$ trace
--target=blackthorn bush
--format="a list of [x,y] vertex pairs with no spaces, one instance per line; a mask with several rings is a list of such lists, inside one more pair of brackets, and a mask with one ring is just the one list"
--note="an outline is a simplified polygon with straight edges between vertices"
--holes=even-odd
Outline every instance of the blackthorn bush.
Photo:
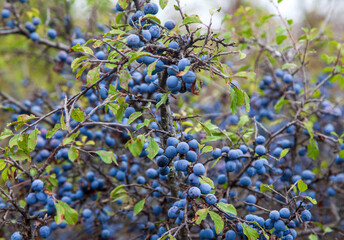
[[[273,15],[255,16],[253,8],[241,6],[233,16],[226,15],[222,22],[227,31],[217,33],[212,27],[213,16],[222,9],[210,9],[210,24],[203,23],[198,15],[187,15],[178,0],[173,7],[180,19],[163,21],[157,17],[158,12],[165,11],[168,1],[119,0],[111,9],[109,24],[94,23],[96,16],[92,16],[86,29],[75,27],[72,16],[60,16],[59,5],[46,9],[34,1],[21,0],[5,2],[1,15],[0,36],[21,36],[44,55],[45,61],[54,63],[53,72],[67,79],[53,94],[38,88],[32,98],[20,101],[0,90],[1,106],[6,119],[0,133],[0,208],[1,226],[0,235],[12,240],[29,239],[66,239],[70,237],[98,239],[250,239],[341,239],[344,231],[344,217],[343,199],[344,175],[343,92],[336,90],[344,87],[343,44],[333,40],[328,48],[323,29],[302,29],[305,33],[296,40],[291,29],[293,21],[286,21],[280,13],[278,4],[272,1],[278,13],[275,17],[283,23],[276,28],[273,44],[266,40],[265,29]],[[323,60],[320,72],[313,73],[308,67],[309,62],[319,63],[319,59]],[[50,13],[57,8],[58,13]]]

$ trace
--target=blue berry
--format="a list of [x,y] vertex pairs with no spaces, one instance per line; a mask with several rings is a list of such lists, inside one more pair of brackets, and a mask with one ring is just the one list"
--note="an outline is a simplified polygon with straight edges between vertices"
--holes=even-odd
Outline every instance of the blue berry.
[[165,151],[166,158],[167,157],[171,159],[173,158],[177,155],[177,151],[176,147],[172,146],[168,146]]
[[40,226],[39,233],[42,238],[48,238],[51,232],[50,228],[47,226],[42,226],[41,228]]
[[280,219],[280,213],[276,210],[274,210],[270,212],[269,216],[271,220],[276,221]]
[[131,114],[135,112],[135,109],[132,107],[127,107],[124,113],[124,114],[126,118],[129,118]]
[[214,233],[211,229],[207,228],[208,229],[202,229],[199,234],[199,238],[202,239],[213,239],[214,237]]
[[220,157],[222,153],[221,149],[215,148],[217,149],[213,150],[211,154],[214,159],[216,159]]
[[205,168],[203,164],[199,163],[198,163],[194,165],[193,170],[194,174],[198,176],[203,175],[205,172]]
[[9,18],[11,14],[10,12],[11,11],[7,9],[3,9],[1,13],[2,18],[4,19]]
[[90,218],[92,214],[92,211],[89,209],[84,209],[82,213],[82,216],[85,218]]
[[220,174],[217,179],[217,183],[221,185],[225,184],[225,182],[226,184],[228,180],[226,175],[224,174]]
[[259,137],[258,135],[256,139],[255,139],[257,143],[257,144],[261,145],[265,143],[265,137],[260,135]]
[[301,214],[301,218],[303,222],[308,221],[310,221],[312,217],[311,212],[307,210],[304,210]]
[[266,152],[266,150],[264,146],[262,145],[257,145],[255,149],[255,151],[259,156],[260,154],[260,156],[265,154]]
[[286,72],[283,76],[283,81],[288,84],[292,82],[293,80],[293,76],[291,74],[287,73]]
[[175,21],[171,20],[167,20],[164,25],[168,30],[170,30],[174,29],[176,25]]
[[202,194],[206,194],[210,193],[211,189],[211,186],[207,183],[203,183],[200,185],[200,189]]
[[178,82],[178,78],[175,76],[169,76],[166,81],[166,85],[171,89],[175,88],[176,86],[177,88]]
[[206,195],[205,200],[209,205],[213,205],[217,203],[217,199],[215,195],[211,194],[207,194],[209,195]]
[[31,187],[34,191],[41,191],[43,189],[44,185],[44,184],[41,180],[37,179],[33,181]]
[[159,9],[158,5],[154,3],[146,3],[143,8],[144,14],[152,14],[154,15],[158,13]]
[[236,236],[236,233],[232,230],[230,230],[226,232],[225,236],[225,240],[235,240]]
[[238,183],[239,185],[244,186],[250,186],[252,183],[251,179],[249,177],[245,176],[243,177],[241,177]]
[[173,137],[169,137],[166,142],[167,145],[170,146],[176,146],[179,142],[179,140],[178,139]]
[[279,214],[280,212],[280,217],[283,218],[287,219],[288,217],[289,219],[290,214],[290,210],[287,208],[282,208],[281,210],[280,208]]
[[158,156],[156,160],[157,161],[157,165],[160,167],[164,167],[168,165],[169,161],[169,159],[164,155],[160,155],[162,156]]
[[14,232],[11,236],[11,240],[22,240],[23,238],[21,234],[19,233],[21,232]]
[[191,162],[196,162],[197,158],[198,157],[196,152],[189,150],[191,151],[188,151],[186,155],[186,159]]
[[279,220],[274,223],[274,227],[276,231],[284,231],[285,229],[285,223],[281,220]]
[[182,80],[186,83],[191,84],[195,82],[196,78],[196,76],[194,72],[189,70],[190,71],[188,71],[182,76]]
[[182,142],[177,145],[177,149],[178,153],[182,154],[186,154],[189,150],[189,146],[186,142]]
[[192,187],[188,190],[188,194],[191,198],[195,199],[200,197],[201,196],[201,192],[199,188],[197,187]]
[[159,27],[154,25],[149,28],[149,32],[151,33],[152,38],[159,38],[161,33],[161,31]]
[[135,35],[136,34],[132,34],[128,36],[126,40],[127,43],[129,47],[138,47],[139,43],[140,43],[140,39],[139,36]]
[[190,63],[189,59],[185,58],[181,59],[178,63],[178,67],[180,71],[183,71],[184,70],[186,66],[190,66],[191,63]]

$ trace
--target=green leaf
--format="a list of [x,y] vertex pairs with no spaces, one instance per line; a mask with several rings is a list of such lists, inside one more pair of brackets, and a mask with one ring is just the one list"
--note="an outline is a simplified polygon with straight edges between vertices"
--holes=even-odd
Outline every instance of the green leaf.
[[51,184],[55,187],[58,187],[58,180],[56,178],[55,174],[51,175],[50,175],[48,179]]
[[10,123],[7,124],[7,126],[18,125],[14,128],[18,131],[18,129],[26,123],[36,118],[35,117],[32,113],[30,116],[25,114],[22,114],[17,116],[17,121]]
[[113,103],[109,103],[105,106],[109,108],[114,115],[116,115],[118,110],[120,109],[120,106],[117,104]]
[[290,149],[283,149],[280,155],[280,159],[287,155]]
[[80,79],[81,76],[86,69],[87,68],[89,67],[89,64],[86,64],[80,68],[77,72],[76,77],[78,79]]
[[109,164],[111,164],[113,161],[116,165],[117,163],[117,161],[114,153],[111,151],[109,151],[99,150],[95,152],[101,159],[104,163]]
[[118,0],[118,3],[122,9],[126,9],[129,5],[129,0]]
[[212,180],[210,178],[203,176],[202,175],[199,179],[201,184],[204,183],[206,183],[210,185],[212,189],[214,188],[214,184]]
[[233,114],[236,114],[237,110],[237,101],[238,97],[236,91],[235,92],[234,88],[230,88],[230,92],[231,100],[230,107],[232,111]]
[[16,145],[18,145],[18,143],[21,139],[22,141],[23,136],[21,135],[14,135],[9,141],[8,147],[9,146],[11,148]]
[[249,117],[246,115],[242,115],[240,118],[240,119],[237,126],[240,128],[244,126],[244,125],[250,121]]
[[74,133],[69,137],[63,140],[63,145],[66,145],[73,142],[78,136],[80,132],[79,130],[78,132]]
[[161,22],[159,18],[154,15],[150,14],[148,14],[143,17],[146,18],[147,18],[152,20],[159,24],[161,24]]
[[252,222],[261,229],[263,234],[267,240],[269,240],[270,239],[268,235],[266,233],[263,227],[259,225],[259,223],[255,221]]
[[148,66],[147,69],[147,75],[150,76],[151,76],[153,71],[154,71],[158,60],[155,61]]
[[299,178],[297,185],[299,191],[302,192],[306,191],[308,188],[307,184],[305,183],[300,179]]
[[314,136],[313,129],[313,122],[309,121],[303,123],[307,131],[311,138],[315,137]]
[[[105,34],[104,34],[105,36],[112,35],[121,36],[126,34],[127,33],[119,29],[112,29],[112,30],[108,32]],[[118,15],[121,14],[120,12]],[[111,40],[110,38],[109,40]],[[130,55],[129,53],[128,55]]]
[[240,51],[239,50],[239,55],[240,59],[242,59],[246,58],[246,54]]
[[339,157],[342,158],[344,158],[344,150],[341,150],[339,153]]
[[247,93],[244,91],[244,98],[245,108],[247,112],[250,112],[250,99]]
[[228,213],[234,214],[235,216],[237,215],[237,211],[235,207],[231,204],[223,203],[224,202],[220,202],[216,204],[218,205],[217,206],[222,210]]
[[150,53],[146,52],[131,52],[129,53],[128,54],[129,58],[128,62],[129,64],[141,57],[146,56],[152,55]]
[[78,67],[82,65],[80,64],[83,64],[85,59],[86,61],[87,57],[88,56],[81,56],[81,57],[74,59],[71,65],[72,71],[75,72]]
[[220,159],[219,157],[218,159],[216,159],[213,163],[211,167],[212,168],[217,164]]
[[159,0],[159,4],[161,9],[163,9],[167,6],[168,2],[168,0]]
[[159,238],[158,240],[176,240],[175,236],[174,238],[172,234],[167,234],[169,235],[164,235],[164,236]]
[[6,163],[5,163],[4,159],[0,159],[0,171],[1,171],[6,167]]
[[98,65],[98,66],[89,71],[88,70],[87,77],[87,84],[86,86],[88,87],[92,85],[99,79],[100,71],[100,65]]
[[34,150],[37,144],[37,135],[41,132],[37,129],[34,129],[29,135],[28,143],[27,147],[28,145],[28,151],[31,152]]
[[49,139],[61,128],[61,124],[56,124],[52,130],[51,131],[47,131],[46,136],[47,139]]
[[297,65],[293,63],[287,63],[281,66],[283,67],[280,67],[284,70],[285,69],[292,69],[297,67]]
[[77,223],[78,219],[78,214],[76,210],[72,208],[66,203],[60,200],[59,200],[55,203],[56,211],[55,221],[58,225],[59,224],[64,220],[70,225],[73,225]]
[[142,211],[143,208],[145,203],[145,199],[142,199],[142,200],[135,204],[133,211],[134,211],[134,216],[135,216]]
[[143,115],[142,114],[141,112],[135,112],[133,113],[129,116],[128,122],[127,120],[127,125],[129,125],[133,122],[138,118]]
[[318,145],[315,139],[314,138],[310,138],[309,143],[307,147],[307,156],[312,158],[314,160],[318,157],[319,153],[319,150]]
[[317,235],[313,234],[309,235],[308,239],[309,237],[309,240],[318,240],[318,239]]
[[200,19],[198,15],[189,15],[191,16],[186,16],[183,20],[182,25],[190,24],[195,23],[202,23],[202,21]]
[[224,223],[220,215],[212,211],[209,211],[210,216],[213,221],[214,221],[215,229],[216,233],[218,234],[222,231],[224,227]]
[[142,151],[144,143],[144,139],[145,139],[144,135],[140,135],[135,138],[133,138],[127,142],[125,146],[128,147],[133,156],[135,157],[139,156]]
[[280,35],[276,37],[276,43],[279,45],[283,43],[283,41],[287,39],[287,36],[285,35]]
[[273,190],[273,185],[271,184],[272,185],[262,184],[260,186],[260,190],[263,194],[264,193],[267,191],[271,191],[272,188]]
[[316,205],[317,204],[317,200],[312,198],[308,196],[305,197],[313,204]]
[[125,109],[126,109],[128,104],[125,102],[125,98],[124,97],[120,97],[119,96],[118,101],[120,105],[120,106],[117,111],[116,116],[116,120],[120,122],[122,121],[124,115]]
[[161,105],[165,103],[168,98],[168,94],[170,93],[165,93],[163,94],[162,95],[160,100],[156,105],[156,109],[158,109]]
[[75,160],[79,157],[79,151],[73,146],[72,145],[69,149],[68,153],[68,157],[70,161],[74,161]]
[[212,136],[212,133],[206,125],[199,121],[198,122],[206,132],[208,136],[209,135]]
[[289,100],[284,99],[284,97],[281,97],[276,104],[274,108],[275,108],[276,112],[276,113],[280,113],[281,110],[283,105],[290,102],[289,101]]
[[151,160],[152,159],[158,154],[159,150],[159,146],[158,144],[153,138],[149,137],[148,142],[149,140],[149,144],[146,150],[147,152],[148,150],[148,156]]
[[259,238],[259,234],[256,230],[249,226],[245,224],[241,224],[242,228],[243,228],[243,232],[246,236],[248,239],[249,240],[257,240]]
[[55,203],[56,213],[56,214],[54,218],[55,222],[58,224],[59,224],[63,221],[64,217],[65,210],[61,204],[61,201],[59,201]]
[[74,108],[71,113],[71,116],[74,120],[78,122],[82,122],[84,119],[84,112],[80,109],[82,108]]
[[205,153],[210,152],[214,149],[213,148],[212,146],[205,146],[202,150],[202,154]]
[[221,7],[219,8],[213,8],[209,9],[209,12],[212,17],[216,12],[220,12],[221,11]]
[[1,141],[13,135],[13,132],[9,129],[5,128],[1,134],[0,137],[0,141]]
[[131,79],[131,76],[127,69],[124,68],[123,70],[123,67],[120,71],[119,77],[118,77],[120,85],[123,89],[128,90],[128,84]]
[[145,118],[144,123],[137,124],[136,128],[137,130],[145,126],[146,127],[148,127],[150,123],[155,121],[157,120],[153,118],[151,119],[146,119]]
[[10,153],[9,156],[15,160],[17,161],[21,161],[29,159],[31,159],[30,155],[29,155],[22,150],[23,149],[18,149],[16,153]]
[[111,198],[115,198],[118,194],[125,193],[126,193],[126,190],[124,189],[125,185],[120,185],[118,186],[114,189],[111,191],[110,196]]
[[61,114],[60,122],[61,124],[61,129],[63,130],[67,130],[66,125],[65,123],[63,114]]
[[78,219],[78,214],[76,210],[72,208],[66,203],[62,201],[59,201],[63,207],[64,209],[64,218],[66,222],[70,225],[73,225],[77,223]]
[[196,212],[196,216],[198,216],[196,222],[196,224],[199,224],[207,217],[209,210],[205,208],[206,209],[200,209]]

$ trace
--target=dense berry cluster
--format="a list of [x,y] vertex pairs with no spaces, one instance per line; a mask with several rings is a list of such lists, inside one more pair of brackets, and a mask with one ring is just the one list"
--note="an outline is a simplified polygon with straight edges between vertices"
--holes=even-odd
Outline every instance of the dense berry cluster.
[[[231,92],[231,106],[245,104],[251,109],[247,115],[242,107],[235,115],[228,109],[226,96],[202,106],[195,106],[192,99],[199,94],[200,89],[210,92],[214,90],[201,81],[201,69],[226,79],[234,68],[232,63],[224,64],[219,61],[220,52],[232,45],[209,31],[205,35],[189,29],[191,23],[200,23],[198,17],[185,15],[180,11],[187,32],[183,33],[174,20],[167,20],[163,25],[155,15],[159,12],[159,5],[149,1],[119,1],[114,8],[115,13],[127,21],[123,30],[102,25],[97,26],[105,34],[96,39],[89,39],[76,27],[68,47],[61,47],[57,42],[60,36],[54,28],[47,29],[45,38],[41,39],[37,31],[42,22],[37,16],[24,23],[17,22],[12,8],[3,9],[1,15],[8,28],[17,28],[35,42],[49,45],[60,49],[55,59],[57,72],[64,74],[76,71],[77,78],[66,83],[68,91],[60,93],[56,99],[51,99],[47,91],[38,92],[35,98],[18,102],[4,101],[3,107],[11,111],[12,124],[1,135],[1,141],[11,136],[0,163],[5,188],[1,187],[0,216],[11,220],[11,240],[29,239],[37,237],[55,239],[72,237],[76,234],[104,239],[216,239],[275,239],[292,240],[305,234],[303,228],[314,227],[312,222],[330,223],[343,221],[336,213],[326,214],[327,209],[334,208],[332,200],[343,194],[344,178],[344,145],[340,135],[343,131],[343,106],[334,104],[327,100],[311,97],[319,89],[327,96],[327,75],[319,77],[319,84],[307,84],[288,70],[268,71],[259,84],[259,92],[253,93],[249,104],[237,81],[228,81]],[[196,116],[178,110],[189,105],[197,108]],[[310,94],[305,93],[307,87],[315,90]]]

